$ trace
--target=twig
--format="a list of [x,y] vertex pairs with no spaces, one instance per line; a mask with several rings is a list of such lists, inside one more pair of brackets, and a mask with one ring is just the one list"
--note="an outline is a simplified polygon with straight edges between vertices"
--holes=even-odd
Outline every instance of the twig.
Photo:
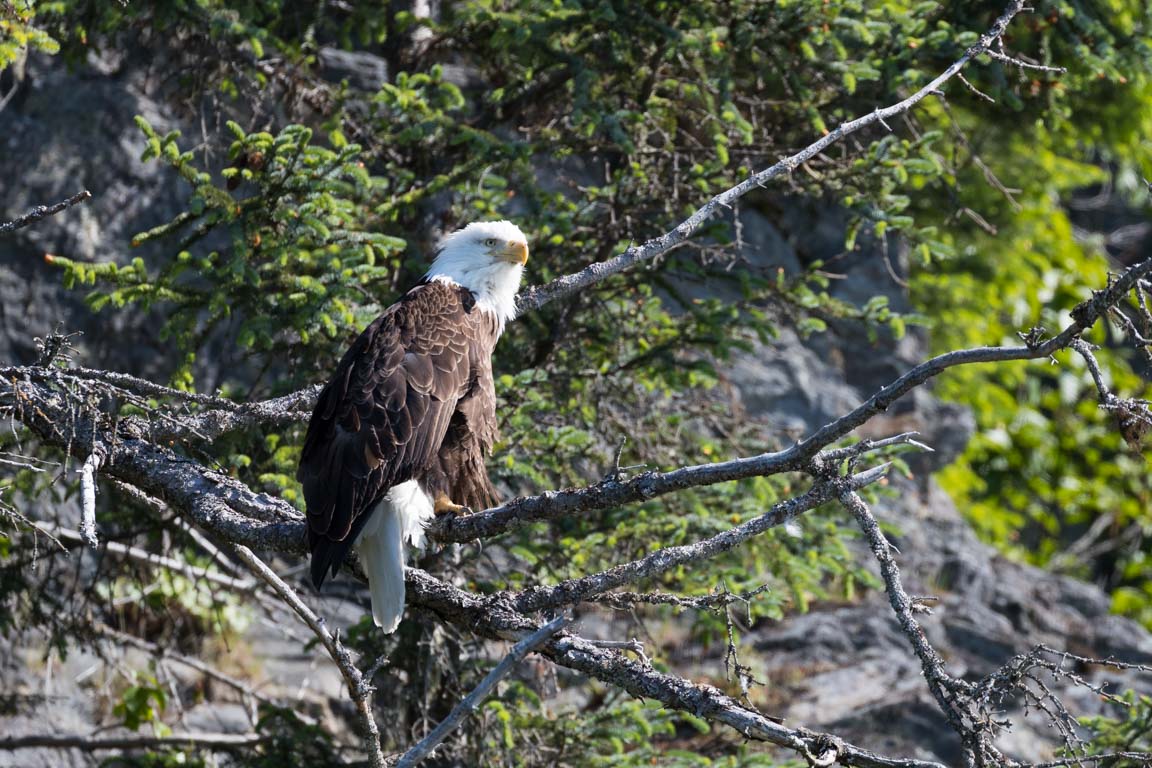
[[[761,515],[700,542],[660,549],[638,560],[621,564],[602,572],[566,581],[552,587],[536,587],[523,591],[515,599],[516,610],[526,613],[577,603],[630,582],[654,577],[686,564],[715,557],[770,529],[781,525],[837,496],[839,485],[831,482],[819,482],[803,495],[780,502]],[[850,477],[845,482],[846,488],[859,489],[879,480],[886,475],[889,465],[885,464]]]
[[201,733],[184,733],[161,737],[136,735],[114,736],[90,736],[82,734],[62,735],[40,735],[0,738],[0,749],[9,751],[31,748],[79,749],[85,751],[132,749],[153,749],[159,747],[189,747],[228,750],[254,747],[264,741],[265,737],[259,734]]
[[852,445],[841,448],[824,451],[820,456],[822,462],[831,465],[845,459],[853,459],[870,452],[899,445],[909,445],[921,451],[929,453],[935,452],[933,448],[928,445],[917,440],[921,433],[913,431],[881,439],[865,439]]
[[1008,56],[991,49],[984,51],[983,53],[995,60],[1022,68],[1058,74],[1063,74],[1067,72],[1067,69],[1063,67],[1055,67],[1028,62],[1022,60],[1018,58]]
[[339,639],[328,630],[324,620],[305,604],[292,588],[247,547],[233,543],[232,548],[237,557],[278,594],[313,632],[324,646],[344,677],[349,695],[355,706],[361,725],[363,742],[372,768],[385,768],[385,760],[380,744],[380,734],[372,712],[371,697],[372,689],[353,661],[349,652]]
[[1093,352],[1093,347],[1081,339],[1076,339],[1070,344],[1070,348],[1077,352],[1084,360],[1097,390],[1100,403],[1104,405],[1110,404],[1115,397],[1111,392],[1104,381],[1103,374]]
[[50,206],[38,206],[26,214],[14,220],[0,224],[0,234],[6,234],[34,223],[46,217],[63,211],[92,197],[90,191],[84,190],[69,198]]
[[407,751],[396,764],[394,768],[413,768],[430,755],[466,717],[472,714],[497,685],[527,655],[563,628],[570,620],[560,615],[514,645],[510,652],[492,669],[478,685],[453,708],[449,714],[423,739]]
[[[994,98],[975,87],[971,82],[967,80],[962,73],[957,73],[957,79],[966,86],[966,88],[978,97],[992,104],[996,103]],[[974,215],[976,212],[968,210],[969,213]],[[995,234],[994,229],[992,234]]]
[[165,647],[117,630],[103,623],[96,623],[90,627],[91,631],[110,642],[133,647],[162,659],[188,667],[237,691],[244,697],[275,705],[275,699],[257,691],[245,683],[196,658],[185,656]]
[[[241,592],[250,592],[257,584],[253,579],[239,579],[179,560],[110,540],[103,545],[108,552],[179,573],[195,581],[201,579],[215,583],[227,588]],[[35,523],[36,528],[47,535],[75,541],[85,541],[83,533],[44,521]]]
[[636,638],[628,640],[589,640],[588,642],[598,648],[608,649],[620,651],[628,651],[636,655],[644,665],[650,665],[650,660],[646,654],[644,644]]

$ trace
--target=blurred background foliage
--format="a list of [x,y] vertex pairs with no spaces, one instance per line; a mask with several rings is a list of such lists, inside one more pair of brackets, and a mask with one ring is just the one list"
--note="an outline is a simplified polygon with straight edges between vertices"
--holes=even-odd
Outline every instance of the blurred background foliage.
[[[846,121],[913,92],[958,58],[1003,10],[1002,3],[792,0],[709,3],[530,0],[444,2],[437,20],[418,17],[405,4],[182,0],[160,3],[0,2],[0,67],[17,61],[25,44],[79,64],[94,55],[149,57],[169,72],[171,99],[209,121],[204,137],[163,133],[139,118],[142,158],[166,164],[188,184],[188,208],[171,222],[134,238],[138,257],[116,265],[55,258],[63,279],[102,311],[163,310],[171,384],[194,391],[202,355],[222,355],[233,367],[222,393],[242,399],[273,397],[322,380],[355,332],[419,278],[438,234],[479,218],[512,217],[530,236],[529,282],[541,283],[666,231],[707,198]],[[1148,201],[1141,175],[1152,172],[1152,14],[1144,0],[1037,0],[1008,30],[1008,52],[1070,71],[1057,76],[984,58],[967,70],[974,90],[957,83],[891,125],[854,138],[741,205],[769,219],[801,266],[788,272],[739,258],[740,231],[731,217],[709,223],[700,243],[529,315],[510,327],[496,354],[503,435],[490,467],[509,495],[595,481],[610,471],[624,440],[622,462],[665,469],[773,449],[786,437],[734,410],[723,386],[725,361],[791,327],[803,335],[826,332],[830,321],[856,320],[897,339],[912,325],[928,327],[936,350],[1009,343],[1035,323],[1057,331],[1071,307],[1137,254],[1080,233],[1077,203],[1104,194],[1146,217]],[[1120,442],[1077,358],[1060,356],[1059,365],[964,368],[942,376],[935,392],[973,409],[978,429],[964,456],[939,477],[986,539],[1016,556],[1096,581],[1112,592],[1116,610],[1152,625],[1150,493],[1145,456]],[[519,530],[481,552],[468,546],[428,561],[462,571],[475,590],[517,588],[597,570],[663,546],[695,541],[757,514],[796,488],[796,479],[776,478],[701,489],[539,530]],[[489,704],[457,754],[502,755],[490,765],[528,765],[524,742],[551,745],[568,765],[642,765],[656,759],[649,742],[664,740],[663,765],[761,765],[733,744],[711,757],[676,747],[691,742],[691,720],[620,698],[599,718],[549,719],[532,692],[514,685]],[[796,532],[773,531],[702,570],[671,573],[658,587],[687,594],[771,588],[752,602],[750,621],[803,609],[812,599],[843,600],[874,581],[849,557],[834,515],[817,512]],[[382,672],[398,747],[419,717],[440,718],[475,677],[460,637],[446,640],[454,671],[435,682],[401,671],[423,661],[419,624],[410,621],[394,639],[360,626],[351,636],[365,652],[391,651],[399,661]],[[300,503],[293,477],[302,433],[240,434],[188,451],[219,463],[252,485]],[[861,248],[884,254],[900,242],[913,313],[897,313],[881,298],[858,307],[828,295],[836,260]],[[1102,329],[1092,339],[1119,395],[1143,398],[1147,362]],[[324,76],[331,51],[375,55],[385,66],[379,88]],[[840,253],[817,252],[796,209],[840,210],[847,216]],[[723,618],[703,611],[693,631],[704,644],[723,644]],[[705,279],[732,299],[702,298],[691,288]]]

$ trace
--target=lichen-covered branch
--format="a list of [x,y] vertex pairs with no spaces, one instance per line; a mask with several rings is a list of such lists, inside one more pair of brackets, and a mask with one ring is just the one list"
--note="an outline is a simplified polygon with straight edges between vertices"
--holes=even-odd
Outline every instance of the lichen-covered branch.
[[6,234],[30,225],[46,217],[56,214],[91,198],[91,193],[86,189],[67,199],[49,206],[39,205],[26,214],[8,222],[0,223],[0,234]]

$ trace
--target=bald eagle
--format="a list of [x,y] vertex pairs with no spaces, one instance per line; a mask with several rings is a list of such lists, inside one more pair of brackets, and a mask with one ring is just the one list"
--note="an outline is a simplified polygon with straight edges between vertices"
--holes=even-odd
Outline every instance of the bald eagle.
[[368,326],[347,351],[321,393],[310,421],[297,474],[306,502],[312,581],[318,589],[329,573],[335,575],[352,545],[356,546],[369,583],[374,622],[386,632],[395,631],[404,610],[405,543],[423,548],[427,523],[439,512],[488,508],[498,499],[483,462],[497,435],[491,355],[507,321],[515,317],[515,298],[529,251],[524,233],[509,221],[473,223],[443,238],[431,267],[421,282]]

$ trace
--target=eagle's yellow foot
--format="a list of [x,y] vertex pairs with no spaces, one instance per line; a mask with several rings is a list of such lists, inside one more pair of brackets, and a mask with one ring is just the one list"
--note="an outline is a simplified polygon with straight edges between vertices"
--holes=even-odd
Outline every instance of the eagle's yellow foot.
[[453,502],[445,494],[441,494],[434,500],[434,511],[436,515],[450,513],[458,516],[471,514],[472,510],[466,506],[459,505]]

